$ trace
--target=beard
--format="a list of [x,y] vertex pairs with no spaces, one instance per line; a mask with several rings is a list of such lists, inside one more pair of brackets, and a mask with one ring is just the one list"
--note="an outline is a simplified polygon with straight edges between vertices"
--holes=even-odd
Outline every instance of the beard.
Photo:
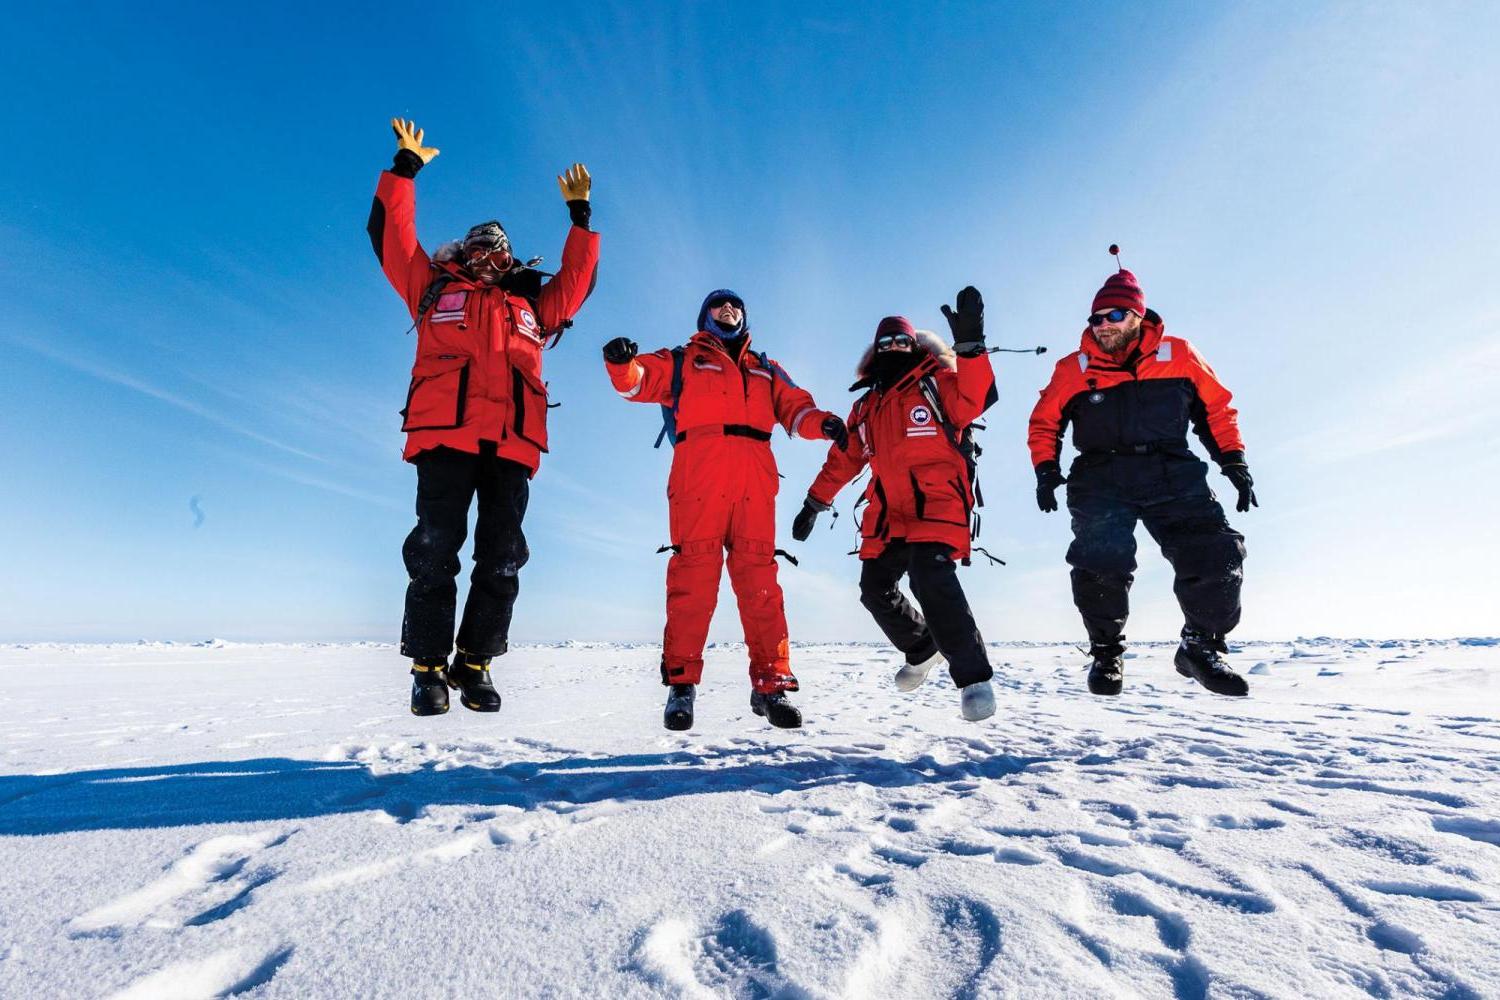
[[1108,353],[1116,355],[1124,354],[1129,348],[1134,343],[1139,339],[1141,327],[1139,319],[1130,327],[1120,327],[1108,329],[1094,329],[1093,335],[1097,343]]

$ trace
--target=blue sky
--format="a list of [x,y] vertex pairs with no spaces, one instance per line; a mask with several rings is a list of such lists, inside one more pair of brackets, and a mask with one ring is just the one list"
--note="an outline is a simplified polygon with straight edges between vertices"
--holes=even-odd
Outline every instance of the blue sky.
[[[880,316],[896,312],[939,327],[938,305],[968,282],[985,291],[992,343],[1048,346],[1049,357],[997,356],[1001,396],[984,433],[985,546],[1010,562],[963,575],[988,639],[1080,637],[1063,562],[1068,522],[1034,509],[1024,421],[1058,354],[1074,349],[1091,294],[1112,267],[1104,248],[1115,240],[1171,332],[1190,338],[1235,392],[1263,508],[1231,519],[1248,537],[1243,637],[1495,634],[1500,346],[1497,274],[1500,16],[1492,5],[880,5],[800,4],[615,5],[289,8],[73,6],[12,12],[1,70],[11,145],[0,162],[0,354],[7,377],[0,412],[8,452],[0,498],[0,639],[394,639],[399,621],[415,473],[399,460],[399,417],[414,344],[362,231],[375,180],[394,150],[389,117],[415,118],[443,153],[419,179],[419,231],[429,247],[491,216],[504,220],[520,252],[557,258],[568,220],[552,177],[575,159],[591,167],[603,257],[598,290],[546,367],[554,396],[553,449],[534,485],[515,639],[660,638],[667,451],[651,450],[659,417],[609,391],[597,348],[619,334],[652,349],[684,340],[704,291],[727,284],[746,296],[758,341],[826,406],[846,413],[851,367]],[[822,527],[783,574],[793,639],[877,638],[856,598],[849,492],[835,532]],[[1130,636],[1164,639],[1181,625],[1164,562],[1143,533]],[[823,449],[777,436],[784,539]],[[714,638],[738,638],[726,585]]]

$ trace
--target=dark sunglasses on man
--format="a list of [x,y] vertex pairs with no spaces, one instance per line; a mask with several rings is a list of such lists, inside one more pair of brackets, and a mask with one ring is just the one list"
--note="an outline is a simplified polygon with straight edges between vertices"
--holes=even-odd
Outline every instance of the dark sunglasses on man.
[[1131,310],[1119,308],[1115,308],[1104,312],[1091,314],[1086,322],[1092,327],[1098,326],[1105,322],[1114,323],[1121,322],[1126,316],[1130,314]]

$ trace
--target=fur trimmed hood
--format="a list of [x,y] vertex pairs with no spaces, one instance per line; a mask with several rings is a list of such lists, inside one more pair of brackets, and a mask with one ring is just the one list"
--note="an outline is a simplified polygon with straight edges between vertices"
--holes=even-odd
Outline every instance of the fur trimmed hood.
[[462,240],[452,240],[439,246],[431,256],[431,260],[436,263],[444,263],[458,260],[462,246]]
[[[913,333],[919,347],[936,360],[940,366],[951,370],[956,369],[956,356],[952,347],[935,332],[917,329]],[[863,352],[856,370],[857,378],[862,382],[870,377],[870,365],[875,352],[873,340]]]

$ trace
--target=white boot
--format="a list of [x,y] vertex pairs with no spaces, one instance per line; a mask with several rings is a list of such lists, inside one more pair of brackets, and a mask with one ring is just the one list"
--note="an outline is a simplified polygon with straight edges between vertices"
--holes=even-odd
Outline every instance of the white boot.
[[961,709],[963,717],[969,721],[976,722],[991,717],[995,712],[995,702],[993,690],[989,680],[970,684],[961,689]]
[[896,687],[903,692],[913,691],[923,683],[934,666],[943,661],[940,652],[934,652],[930,657],[918,664],[905,664],[896,673],[894,678]]

